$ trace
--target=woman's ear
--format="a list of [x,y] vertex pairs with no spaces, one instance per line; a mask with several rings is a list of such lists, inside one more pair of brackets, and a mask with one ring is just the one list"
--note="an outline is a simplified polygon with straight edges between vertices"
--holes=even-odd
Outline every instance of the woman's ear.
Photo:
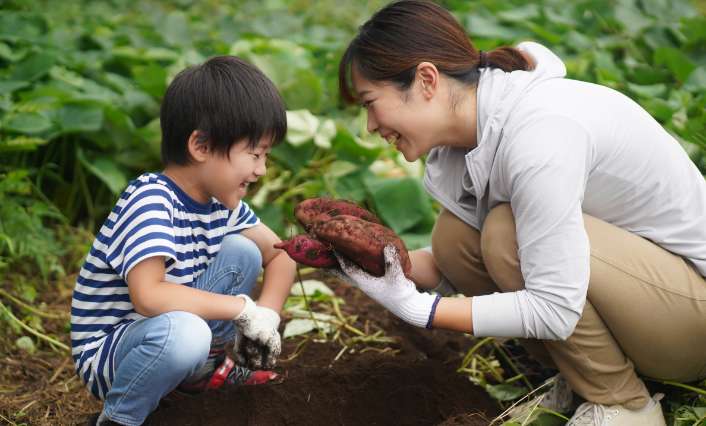
[[429,99],[434,96],[434,95],[438,89],[440,75],[438,70],[435,65],[429,62],[422,62],[416,67],[415,81],[421,89],[422,93],[425,98]]
[[187,149],[190,156],[193,161],[197,162],[201,162],[205,161],[210,153],[211,149],[209,145],[208,140],[202,132],[198,130],[194,130],[190,135],[187,144]]

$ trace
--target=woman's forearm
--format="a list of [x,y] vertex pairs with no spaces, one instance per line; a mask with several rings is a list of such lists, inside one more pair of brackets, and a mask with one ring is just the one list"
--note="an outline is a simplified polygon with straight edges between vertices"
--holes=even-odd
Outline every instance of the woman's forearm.
[[472,298],[463,298],[445,297],[440,299],[436,309],[432,324],[434,328],[465,332],[466,333],[473,333],[472,314]]

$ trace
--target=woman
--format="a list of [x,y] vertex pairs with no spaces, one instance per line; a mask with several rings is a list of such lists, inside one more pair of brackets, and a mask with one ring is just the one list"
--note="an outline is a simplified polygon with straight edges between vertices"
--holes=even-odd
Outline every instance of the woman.
[[[342,260],[345,277],[405,321],[415,325],[456,330],[480,336],[520,337],[535,341],[533,353],[548,355],[573,390],[588,401],[580,406],[568,424],[613,425],[665,425],[658,398],[651,397],[639,375],[686,382],[706,377],[706,182],[677,141],[637,104],[616,91],[598,85],[566,79],[564,63],[544,46],[528,42],[479,53],[450,13],[431,2],[412,0],[392,3],[373,15],[348,47],[338,68],[342,99],[367,107],[369,132],[378,132],[411,162],[427,154],[424,184],[429,193],[444,207],[432,233],[432,251],[412,251],[413,281],[404,278],[393,250],[385,250],[389,268],[386,277],[374,278]],[[443,277],[468,298],[441,298],[417,291],[415,287],[432,288]]]

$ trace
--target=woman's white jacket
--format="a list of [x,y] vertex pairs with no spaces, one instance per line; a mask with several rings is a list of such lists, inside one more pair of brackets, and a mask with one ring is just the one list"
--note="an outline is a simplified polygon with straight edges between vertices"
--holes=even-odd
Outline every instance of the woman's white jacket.
[[572,334],[585,303],[590,273],[590,247],[583,223],[583,212],[650,240],[690,262],[706,277],[706,182],[677,140],[667,132],[639,105],[615,90],[598,85],[567,79],[564,63],[549,50],[536,43],[524,42],[517,47],[529,53],[536,61],[535,70],[507,73],[497,69],[483,69],[477,91],[477,147],[469,151],[447,147],[435,147],[428,155],[424,180],[426,190],[445,207],[474,228],[481,229],[488,212],[499,203],[510,203],[515,218],[519,259],[526,287],[523,291],[476,296],[472,301],[474,334],[478,336],[499,336],[547,339],[565,339]]

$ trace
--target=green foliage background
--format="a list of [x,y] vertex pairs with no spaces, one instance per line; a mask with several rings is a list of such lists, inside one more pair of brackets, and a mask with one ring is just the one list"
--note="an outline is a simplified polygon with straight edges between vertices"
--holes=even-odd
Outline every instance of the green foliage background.
[[[366,133],[363,111],[342,107],[337,99],[336,72],[339,57],[360,24],[385,2],[285,1],[281,0],[199,1],[57,1],[3,1],[0,16],[0,268],[38,270],[43,278],[65,269],[64,237],[76,226],[95,232],[129,180],[146,170],[160,170],[158,110],[161,97],[170,79],[180,70],[216,54],[235,54],[255,63],[271,77],[286,98],[290,128],[288,142],[275,150],[269,171],[250,200],[265,221],[280,234],[290,234],[292,205],[304,197],[326,194],[353,199],[375,209],[413,248],[426,243],[434,218],[434,206],[419,185],[422,164],[407,164],[378,139]],[[512,0],[449,0],[442,3],[455,13],[479,48],[487,49],[528,39],[543,42],[565,59],[571,77],[614,87],[637,100],[681,141],[699,167],[706,171],[706,17],[688,0],[611,1],[599,0],[525,2]]]
[[[291,212],[298,200],[324,194],[351,199],[373,208],[412,248],[427,244],[437,208],[420,186],[423,163],[408,164],[378,138],[365,132],[365,112],[339,104],[336,87],[338,59],[359,25],[387,1],[283,0],[190,0],[96,1],[0,0],[0,286],[14,291],[30,303],[47,282],[77,271],[95,233],[128,181],[145,171],[159,170],[159,101],[170,79],[182,68],[220,54],[236,54],[256,64],[275,82],[287,102],[290,131],[286,142],[275,149],[268,172],[248,200],[264,221],[284,237],[295,233]],[[546,44],[565,60],[571,78],[607,85],[629,95],[661,122],[682,144],[703,173],[706,167],[706,0],[545,0],[530,2],[515,0],[447,0],[440,2],[454,13],[478,47],[484,50],[529,39]]]

